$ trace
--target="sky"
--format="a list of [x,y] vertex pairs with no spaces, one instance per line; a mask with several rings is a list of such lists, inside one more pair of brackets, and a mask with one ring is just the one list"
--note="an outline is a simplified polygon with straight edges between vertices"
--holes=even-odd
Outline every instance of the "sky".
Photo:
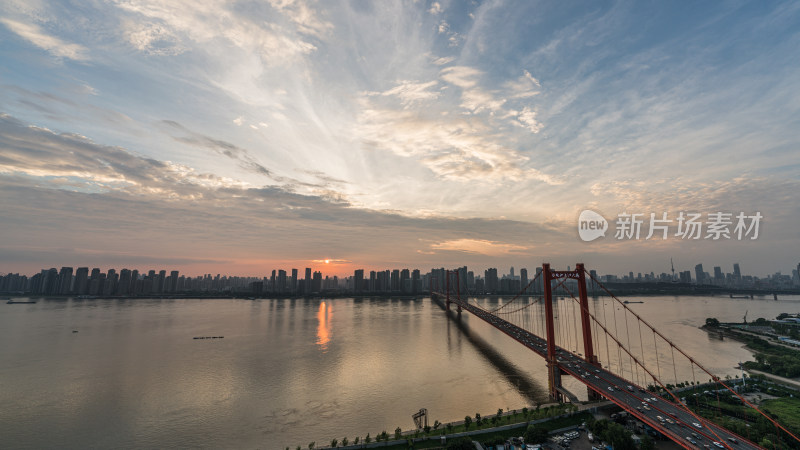
[[[697,262],[729,272],[737,261],[746,275],[790,274],[800,261],[800,3],[793,1],[658,2],[654,1],[434,1],[160,1],[138,0],[83,1],[5,0],[0,7],[0,272],[34,273],[45,267],[75,266],[178,270],[191,276],[205,273],[262,276],[274,270],[311,267],[328,275],[351,275],[356,267],[371,270],[467,266],[482,275],[484,268],[535,267],[546,261],[558,268],[581,262],[601,273],[669,272],[672,257],[677,270],[692,270]],[[688,239],[677,235],[679,213],[699,213],[707,228],[712,213],[736,215],[762,215],[757,236]],[[585,243],[578,233],[578,215],[589,208],[610,222],[606,236]],[[616,236],[620,214],[644,214],[641,239]],[[651,213],[672,220],[666,237],[645,239]]]

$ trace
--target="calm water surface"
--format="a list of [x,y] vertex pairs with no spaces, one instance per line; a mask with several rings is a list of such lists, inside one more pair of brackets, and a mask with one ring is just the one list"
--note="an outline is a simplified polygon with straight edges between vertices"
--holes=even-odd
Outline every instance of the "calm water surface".
[[[414,300],[362,299],[300,300],[40,300],[34,305],[0,305],[0,447],[119,448],[146,447],[279,448],[367,435],[412,426],[411,414],[425,406],[432,420],[451,421],[479,412],[485,414],[547,402],[544,360],[475,317],[448,318],[429,298]],[[708,297],[651,297],[630,306],[718,375],[735,375],[734,364],[749,359],[751,354],[734,341],[714,339],[697,328],[710,316],[725,321],[741,320],[746,310],[750,319],[800,312],[800,298],[744,300]],[[585,390],[568,378],[566,386],[582,396]],[[194,336],[225,336],[215,340],[193,340]],[[485,306],[499,305],[498,299],[484,299]]]

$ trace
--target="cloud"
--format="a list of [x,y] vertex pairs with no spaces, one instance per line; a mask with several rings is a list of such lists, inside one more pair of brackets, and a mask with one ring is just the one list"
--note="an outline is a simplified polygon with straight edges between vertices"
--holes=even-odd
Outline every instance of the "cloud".
[[371,95],[392,96],[398,98],[405,108],[415,103],[422,101],[433,100],[441,96],[441,92],[430,90],[438,85],[438,81],[435,80],[427,82],[416,82],[403,80],[396,86],[388,90],[381,92],[371,92],[366,95]]
[[270,0],[269,3],[276,9],[288,16],[293,23],[298,27],[298,31],[302,33],[312,35],[318,37],[322,36],[333,28],[332,24],[319,18],[319,14],[309,6],[307,2],[300,0]]
[[478,86],[480,78],[484,73],[474,68],[463,66],[453,66],[443,69],[440,73],[440,78],[445,81],[457,87],[461,88],[461,107],[473,113],[479,113],[485,110],[492,111],[499,111],[506,102],[505,98],[498,98],[493,94],[484,90]]
[[[182,48],[182,41],[186,40],[194,44],[211,44],[220,41],[261,57],[262,61],[272,64],[289,60],[316,50],[316,46],[292,32],[275,24],[260,22],[257,17],[237,12],[224,3],[206,2],[188,7],[180,2],[170,3],[147,1],[118,0],[115,4],[119,8],[135,15],[136,20],[141,23],[139,32],[128,33],[129,42],[136,48],[149,53],[158,53],[160,42],[166,41],[170,43],[166,48],[177,49]],[[278,1],[273,3],[275,8],[286,16],[297,28],[299,34],[316,34],[327,28],[324,22],[317,20],[315,15],[302,2]]]
[[515,80],[509,81],[504,84],[504,88],[508,91],[511,98],[528,98],[540,94],[541,83],[535,78],[525,69],[522,76]]
[[173,139],[184,144],[206,148],[232,159],[239,161],[243,168],[268,177],[276,181],[282,182],[287,180],[285,178],[274,175],[271,171],[258,162],[248,151],[229,142],[198,133],[190,130],[179,123],[171,120],[162,120],[160,123],[173,130],[180,132],[176,135],[170,134]]
[[428,10],[429,13],[433,15],[437,15],[442,13],[443,9],[442,5],[438,2],[433,2]]
[[390,151],[401,156],[414,158],[437,175],[446,179],[462,181],[476,180],[489,181],[533,179],[550,184],[560,184],[562,180],[533,169],[525,169],[521,166],[528,158],[501,144],[499,136],[494,135],[485,122],[479,118],[461,117],[442,117],[430,118],[418,112],[395,110],[368,106],[361,112],[357,134],[367,146]]
[[180,38],[172,29],[160,23],[151,23],[135,21],[126,21],[123,27],[126,39],[136,50],[152,55],[161,56],[172,56],[180,54],[186,51],[187,47],[180,43]]
[[536,112],[525,106],[522,111],[516,114],[516,119],[517,119],[514,123],[520,126],[524,127],[528,129],[533,133],[537,133],[542,130],[542,125],[536,118]]
[[[267,254],[295,255],[298,260],[320,259],[319,254],[337,255],[335,259],[341,267],[348,261],[385,261],[390,251],[406,261],[416,260],[416,248],[399,251],[393,243],[400,241],[416,242],[422,237],[439,241],[454,240],[458,236],[490,233],[521,242],[536,225],[506,220],[464,219],[441,216],[414,218],[390,212],[356,208],[346,202],[332,201],[325,196],[300,195],[277,186],[255,187],[239,181],[222,178],[173,163],[145,158],[121,148],[99,145],[84,137],[72,134],[58,134],[46,129],[27,125],[7,115],[1,115],[0,120],[0,206],[4,212],[0,220],[6,242],[14,242],[21,248],[51,246],[53,259],[67,263],[78,247],[101,258],[104,249],[113,248],[107,257],[119,262],[126,255],[151,255],[154,261],[163,256],[168,260],[185,259],[189,265],[203,265],[202,260],[218,260],[207,255],[223,254],[238,261],[250,261]],[[231,148],[214,140],[209,145]],[[370,242],[367,246],[353,245],[354,242]]]
[[78,44],[66,42],[58,38],[45,33],[39,26],[32,24],[21,22],[7,18],[0,18],[1,22],[14,33],[36,46],[60,58],[65,58],[77,61],[85,61],[89,60],[88,53],[88,49]]
[[452,57],[443,57],[437,58],[433,60],[433,63],[437,65],[445,65],[455,60],[455,57],[450,56]]
[[431,244],[430,248],[435,251],[449,251],[492,256],[499,256],[522,252],[529,248],[519,245],[487,240],[473,239],[456,239],[437,243]]
[[469,89],[477,86],[479,77],[483,74],[483,72],[474,68],[463,66],[453,66],[443,69],[440,73],[440,77],[445,81],[453,85],[463,89]]

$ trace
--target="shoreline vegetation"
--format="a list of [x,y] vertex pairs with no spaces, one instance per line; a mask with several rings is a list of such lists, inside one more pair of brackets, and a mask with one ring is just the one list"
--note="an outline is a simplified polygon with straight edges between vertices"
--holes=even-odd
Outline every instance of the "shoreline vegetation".
[[[714,318],[708,318],[701,328],[710,333],[736,340],[753,352],[755,361],[743,362],[742,367],[746,370],[753,370],[763,372],[796,385],[800,376],[800,346],[792,346],[790,342],[797,342],[800,337],[800,323],[787,323],[767,320],[763,318],[759,318],[749,323],[723,323]],[[788,318],[797,319],[787,314],[780,314],[776,320],[782,320]]]
[[417,430],[402,430],[399,426],[391,433],[384,430],[373,435],[357,436],[353,438],[335,438],[326,443],[311,442],[304,446],[284,447],[290,450],[306,450],[339,448],[344,450],[375,447],[393,449],[402,449],[445,448],[466,436],[471,440],[490,441],[503,440],[524,435],[529,425],[536,425],[538,429],[544,430],[548,433],[568,428],[575,428],[593,417],[589,411],[608,402],[585,405],[559,404],[538,405],[535,407],[509,411],[499,410],[494,414],[467,416],[463,420],[446,423],[440,423],[437,419],[434,424]]

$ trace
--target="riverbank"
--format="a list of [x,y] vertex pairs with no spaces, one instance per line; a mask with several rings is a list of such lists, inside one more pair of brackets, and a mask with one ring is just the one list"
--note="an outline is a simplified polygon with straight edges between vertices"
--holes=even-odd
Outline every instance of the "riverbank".
[[329,449],[336,448],[342,450],[352,450],[366,448],[384,448],[397,450],[402,449],[423,449],[444,448],[448,442],[464,437],[469,437],[474,440],[482,441],[521,436],[529,425],[539,425],[550,433],[557,433],[575,429],[584,422],[593,417],[589,411],[582,410],[575,412],[542,419],[523,421],[511,424],[467,430],[448,432],[441,430],[422,436],[414,436],[415,431],[406,431],[401,434],[401,438],[367,443],[362,441],[357,444],[330,446],[313,446],[317,449]]

